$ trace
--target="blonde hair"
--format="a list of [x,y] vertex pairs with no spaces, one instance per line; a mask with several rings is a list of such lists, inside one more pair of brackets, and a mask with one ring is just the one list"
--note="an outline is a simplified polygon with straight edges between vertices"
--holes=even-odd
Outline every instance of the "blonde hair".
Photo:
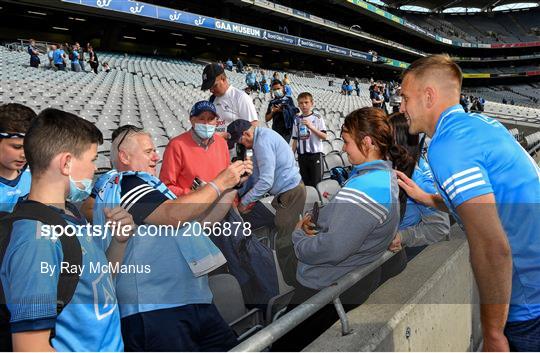
[[426,78],[427,76],[436,72],[441,73],[457,82],[459,86],[459,90],[461,90],[463,76],[460,67],[452,60],[448,54],[435,54],[437,55],[432,55],[421,58],[413,62],[402,74],[402,79],[404,79],[406,75],[412,74],[415,78],[420,79]]

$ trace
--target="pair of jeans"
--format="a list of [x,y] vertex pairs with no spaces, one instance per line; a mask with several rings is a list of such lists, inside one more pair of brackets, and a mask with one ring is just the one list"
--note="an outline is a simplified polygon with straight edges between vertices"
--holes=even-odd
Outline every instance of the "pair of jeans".
[[128,316],[121,320],[122,335],[124,341],[125,351],[174,351],[178,352],[187,351],[228,351],[237,344],[237,340],[232,330],[221,316],[214,304],[192,304],[183,306],[140,313]]

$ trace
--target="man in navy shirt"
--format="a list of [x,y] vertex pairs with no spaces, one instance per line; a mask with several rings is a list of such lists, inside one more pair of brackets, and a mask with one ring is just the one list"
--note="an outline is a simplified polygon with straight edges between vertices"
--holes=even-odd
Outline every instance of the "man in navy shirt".
[[399,174],[401,185],[411,197],[424,204],[442,209],[448,208],[465,230],[470,247],[471,261],[479,291],[481,303],[481,318],[483,333],[483,350],[488,351],[502,351],[515,350],[536,351],[540,349],[540,169],[529,155],[517,142],[502,124],[481,114],[466,114],[460,103],[462,76],[460,68],[446,55],[434,55],[416,60],[404,73],[401,94],[403,98],[400,111],[405,114],[409,122],[409,132],[413,134],[424,132],[432,138],[427,155],[439,194],[426,194],[403,174]]
[[30,42],[28,48],[28,52],[30,56],[30,66],[36,68],[38,68],[40,63],[39,52],[36,48],[34,39],[30,39]]

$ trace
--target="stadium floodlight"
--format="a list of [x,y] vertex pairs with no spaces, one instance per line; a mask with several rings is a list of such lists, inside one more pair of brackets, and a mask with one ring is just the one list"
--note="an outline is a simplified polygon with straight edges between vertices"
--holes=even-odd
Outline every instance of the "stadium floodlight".
[[141,28],[142,31],[152,32],[156,32],[156,30],[152,29],[145,28]]
[[54,29],[64,31],[69,31],[69,30],[68,28],[60,27],[51,27]]
[[272,53],[273,52],[279,53],[280,51],[277,49],[272,49]]
[[247,53],[245,52],[239,52],[240,55],[247,55]]
[[264,56],[261,54],[257,54],[254,56],[262,58]]
[[176,45],[179,46],[187,47],[186,46],[188,45],[184,43],[178,43],[177,41]]
[[128,39],[136,40],[138,38],[131,36],[123,36],[123,38]]
[[173,32],[169,33],[174,36],[178,36],[182,37],[183,35],[184,34],[176,33],[171,33]]
[[27,13],[37,15],[43,16],[47,16],[47,13],[40,12],[34,11],[27,11]]
[[206,40],[206,38],[197,36],[196,36],[193,38],[200,40]]
[[250,47],[246,44],[240,44],[240,46],[245,47]]

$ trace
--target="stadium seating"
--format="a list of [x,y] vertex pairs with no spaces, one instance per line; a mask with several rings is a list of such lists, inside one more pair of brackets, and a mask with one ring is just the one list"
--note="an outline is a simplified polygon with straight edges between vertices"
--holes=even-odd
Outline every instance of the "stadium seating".
[[[188,117],[189,110],[196,101],[208,99],[209,93],[200,90],[201,75],[204,64],[174,59],[127,55],[107,52],[99,53],[101,62],[108,62],[112,70],[108,73],[102,72],[98,74],[88,73],[60,72],[45,68],[33,69],[28,67],[28,54],[22,51],[12,51],[0,45],[0,103],[17,102],[25,104],[38,111],[48,107],[59,108],[79,115],[96,124],[104,134],[105,142],[99,149],[97,164],[101,173],[111,167],[108,158],[112,131],[121,125],[132,124],[144,128],[153,134],[155,144],[161,156],[169,140],[190,128]],[[293,73],[288,73],[294,96],[303,91],[312,92],[315,102],[315,111],[324,117],[328,131],[328,141],[324,142],[324,154],[334,154],[326,159],[333,166],[350,164],[346,156],[339,156],[343,142],[340,138],[340,130],[344,117],[352,110],[371,105],[367,83],[360,83],[360,95],[345,96],[340,94],[340,87],[327,85],[330,80],[337,81],[335,77],[319,76],[307,77]],[[485,110],[486,114],[534,123],[540,123],[540,111],[531,99],[540,97],[537,85],[521,85],[510,87],[491,87],[465,90],[467,94],[485,97]],[[271,98],[269,94],[252,93],[252,99],[262,121]],[[233,86],[241,88],[246,87],[244,74],[226,71]],[[503,97],[516,103],[529,106],[499,104]],[[43,54],[41,58],[42,63],[49,62]],[[265,70],[268,78],[274,71]],[[325,168],[327,178],[330,168]]]

